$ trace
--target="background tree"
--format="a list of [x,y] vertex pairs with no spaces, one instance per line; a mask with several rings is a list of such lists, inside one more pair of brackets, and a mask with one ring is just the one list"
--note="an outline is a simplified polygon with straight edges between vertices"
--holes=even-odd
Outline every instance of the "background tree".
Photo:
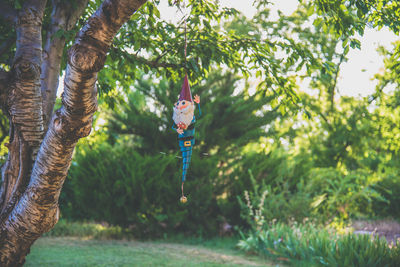
[[400,14],[400,7],[398,2],[394,0],[357,0],[347,1],[341,0],[337,1],[333,0],[320,0],[316,1],[312,1],[312,5],[310,11],[315,10],[317,14],[322,16],[326,21],[328,23],[334,26],[338,33],[350,36],[354,35],[357,31],[361,36],[363,33],[365,28],[368,24],[374,27],[382,28],[383,26],[387,26],[396,33],[398,33],[400,29],[400,24],[397,18]]
[[[398,132],[392,128],[393,122],[398,119],[396,110],[382,106],[375,101],[384,87],[385,93],[381,94],[385,99],[398,95],[390,93],[390,85],[395,84],[397,52],[395,48],[386,64],[388,68],[377,88],[377,93],[364,98],[347,97],[338,95],[336,86],[341,64],[346,61],[347,53],[352,46],[356,48],[358,43],[352,36],[339,36],[334,25],[309,16],[314,7],[306,3],[290,16],[281,16],[277,23],[268,22],[268,11],[260,12],[253,21],[269,29],[269,33],[277,32],[276,36],[285,36],[303,59],[305,64],[291,64],[289,69],[297,79],[308,81],[307,92],[298,93],[302,100],[297,104],[303,106],[311,116],[305,121],[296,110],[287,109],[288,113],[283,120],[276,120],[271,126],[276,131],[272,138],[267,141],[275,145],[271,147],[267,142],[264,151],[247,155],[242,159],[240,172],[251,168],[254,179],[254,198],[261,198],[263,190],[267,190],[264,218],[283,220],[291,215],[299,221],[311,214],[315,218],[322,218],[323,223],[329,223],[336,219],[370,215],[381,216],[387,215],[388,204],[396,201],[399,190],[394,178],[397,172],[395,164],[397,142],[393,138]],[[242,188],[236,191],[232,195],[236,197]],[[375,203],[379,208],[373,209],[371,203]],[[237,171],[231,177],[241,173]],[[398,213],[393,210],[392,216]],[[312,90],[317,93],[308,93]]]

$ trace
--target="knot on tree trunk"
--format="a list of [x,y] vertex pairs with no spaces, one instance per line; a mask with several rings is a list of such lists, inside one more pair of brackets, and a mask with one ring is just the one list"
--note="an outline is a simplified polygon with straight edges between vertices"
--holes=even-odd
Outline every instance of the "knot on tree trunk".
[[18,15],[17,26],[25,25],[36,26],[41,26],[42,24],[42,17],[41,12],[42,14],[43,10],[29,7],[28,8],[24,7],[23,7],[19,13]]
[[91,73],[100,71],[103,66],[106,59],[106,54],[103,50],[99,49],[98,45],[92,39],[92,42],[83,44],[76,44],[71,47],[68,52],[68,62],[71,66],[73,68],[78,71],[85,73]]
[[40,75],[41,69],[40,65],[32,63],[33,62],[25,60],[22,58],[17,58],[13,66],[14,75],[16,79],[28,80],[32,80],[37,79]]
[[66,116],[62,110],[57,110],[53,119],[54,129],[57,134],[60,135],[61,140],[68,143],[75,143],[81,138],[88,136],[90,134],[92,126],[93,118],[92,119],[93,114],[86,115],[79,118],[73,118]]

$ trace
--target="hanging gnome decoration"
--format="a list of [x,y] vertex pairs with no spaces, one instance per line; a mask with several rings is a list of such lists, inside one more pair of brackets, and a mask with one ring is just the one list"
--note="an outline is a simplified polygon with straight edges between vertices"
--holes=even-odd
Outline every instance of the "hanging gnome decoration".
[[174,124],[172,128],[174,130],[178,133],[178,138],[180,149],[182,153],[183,162],[182,175],[182,196],[180,200],[184,204],[188,199],[184,196],[183,189],[183,185],[186,179],[187,172],[191,158],[192,152],[192,148],[195,143],[194,134],[195,134],[195,130],[194,126],[196,121],[194,114],[195,105],[194,105],[193,101],[196,102],[199,108],[199,116],[201,115],[200,102],[200,98],[197,94],[193,100],[192,97],[188,80],[186,73],[184,80],[179,99],[174,105],[173,114],[173,118]]

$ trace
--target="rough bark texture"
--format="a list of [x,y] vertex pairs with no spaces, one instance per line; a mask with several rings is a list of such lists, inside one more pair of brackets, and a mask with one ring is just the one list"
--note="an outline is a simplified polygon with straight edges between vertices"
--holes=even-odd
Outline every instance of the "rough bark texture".
[[[17,26],[17,50],[10,76],[11,85],[5,106],[10,116],[10,134],[9,157],[3,168],[3,183],[0,207],[3,207],[0,219],[0,266],[18,266],[23,264],[30,247],[37,238],[54,226],[58,219],[58,198],[70,165],[73,151],[78,140],[90,133],[93,115],[97,108],[97,94],[95,86],[98,71],[104,66],[106,54],[118,30],[146,0],[106,0],[77,35],[75,43],[68,53],[68,62],[62,99],[62,107],[52,117],[42,144],[43,128],[42,100],[40,86],[41,46],[40,29],[45,1],[32,0],[26,1],[19,15]],[[49,63],[47,75],[55,75],[53,68],[60,68]],[[49,79],[44,83],[50,91],[56,83]],[[45,88],[45,106],[52,100]],[[49,47],[50,62],[53,56],[59,55]]]
[[9,81],[5,101],[5,110],[10,122],[10,141],[8,146],[9,150],[8,158],[2,169],[2,175],[3,181],[0,199],[1,206],[0,217],[0,222],[4,220],[15,206],[29,181],[30,171],[39,147],[43,137],[43,120],[41,102],[40,84],[39,80],[40,74],[40,59],[42,51],[41,46],[42,42],[41,33],[42,19],[46,1],[34,0],[26,1],[20,11],[16,23],[16,31],[17,35],[16,46],[16,53],[13,61],[11,70],[7,77]]

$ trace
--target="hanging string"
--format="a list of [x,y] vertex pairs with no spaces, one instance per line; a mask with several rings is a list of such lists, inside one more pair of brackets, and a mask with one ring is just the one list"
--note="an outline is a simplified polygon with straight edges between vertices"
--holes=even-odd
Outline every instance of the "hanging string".
[[[184,20],[184,30],[185,30],[184,34],[185,40],[184,53],[185,67],[185,71],[187,75],[187,18],[185,15]],[[186,1],[184,0],[184,9],[186,12]]]
[[[187,75],[187,26],[186,15],[184,15],[184,41],[185,39],[184,46],[184,63],[185,75]],[[184,191],[183,186],[184,188],[184,183],[182,180],[182,187],[181,185],[182,193],[182,198],[184,198]],[[183,0],[183,2],[185,13],[186,11],[186,2],[187,1]]]
[[[187,17],[185,13],[184,15],[184,64],[185,74],[187,74]],[[183,0],[183,7],[186,14],[186,2],[187,1]]]
[[[183,7],[184,11],[178,6],[178,7],[181,12],[183,16],[184,22],[184,63],[185,75],[187,75],[187,17],[185,13],[186,13],[186,0],[183,0]],[[182,181],[181,187],[182,195],[180,201],[181,199],[181,203],[185,203],[186,202],[186,198],[184,195],[184,181]],[[176,3],[180,0],[178,0],[174,3]]]
[[186,6],[186,0],[183,0],[183,7],[183,11],[179,4],[180,1],[182,1],[182,0],[176,0],[175,3],[182,14],[183,15],[184,29],[184,64],[185,74],[187,74],[187,23]]

